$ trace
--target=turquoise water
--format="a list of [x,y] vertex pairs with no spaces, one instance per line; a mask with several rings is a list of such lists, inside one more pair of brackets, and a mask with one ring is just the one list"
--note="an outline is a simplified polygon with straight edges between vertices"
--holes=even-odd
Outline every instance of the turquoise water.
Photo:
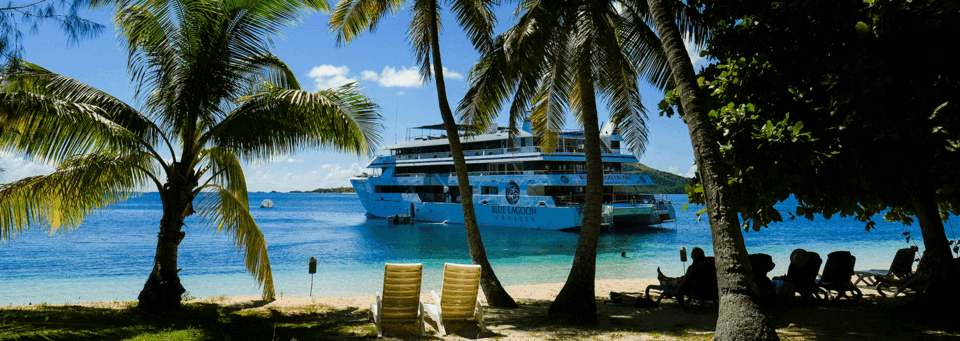
[[[424,290],[439,289],[444,262],[471,263],[463,225],[418,223],[412,226],[391,226],[384,220],[366,218],[356,195],[271,193],[251,193],[251,212],[267,239],[277,295],[310,296],[311,275],[307,272],[308,258],[318,258],[318,271],[313,280],[313,295],[341,296],[368,295],[380,290],[384,262],[424,262]],[[26,232],[12,242],[0,244],[0,304],[63,303],[108,300],[135,300],[152,267],[160,216],[160,203],[157,193],[147,193],[89,216],[78,230],[51,236],[39,230]],[[778,266],[769,275],[785,273],[790,252],[797,247],[820,253],[824,257],[833,250],[850,250],[857,258],[857,269],[887,268],[896,249],[914,244],[905,242],[902,232],[908,231],[919,240],[919,227],[879,221],[876,230],[867,232],[856,220],[819,217],[813,221],[802,219],[776,224],[761,231],[744,233],[749,252],[771,254]],[[658,265],[669,275],[680,275],[683,265],[679,260],[679,247],[700,247],[712,254],[711,239],[706,218],[698,223],[695,212],[702,208],[692,205],[685,212],[679,209],[686,201],[685,195],[670,195],[678,210],[678,221],[654,230],[607,232],[601,236],[596,270],[598,279],[655,278]],[[578,238],[576,233],[482,226],[481,231],[490,261],[504,285],[564,282],[569,271]],[[252,277],[244,270],[242,254],[237,251],[231,239],[192,219],[187,221],[186,234],[179,251],[182,283],[192,296],[259,295],[261,291]],[[275,205],[271,210],[256,207],[263,199],[271,199]],[[787,203],[777,207],[784,211],[796,205]],[[947,223],[947,236],[952,237],[952,223]],[[619,256],[625,250],[627,258]]]

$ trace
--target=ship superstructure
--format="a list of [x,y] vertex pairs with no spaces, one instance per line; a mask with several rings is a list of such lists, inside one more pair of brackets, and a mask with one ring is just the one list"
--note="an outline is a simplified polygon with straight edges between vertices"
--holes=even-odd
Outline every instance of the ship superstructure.
[[[527,122],[510,145],[507,128],[494,126],[482,134],[460,136],[473,190],[475,211],[479,224],[558,230],[576,228],[581,225],[586,183],[584,149],[584,135],[580,132],[565,132],[560,135],[556,149],[550,154],[541,151]],[[461,198],[447,137],[442,124],[408,128],[408,140],[384,148],[390,154],[374,158],[367,167],[374,170],[374,174],[364,174],[350,180],[369,216],[377,217],[407,216],[417,221],[463,223]],[[652,183],[647,175],[622,173],[622,164],[638,162],[637,157],[621,151],[622,141],[609,124],[601,133],[604,188],[603,218],[606,223],[616,226],[653,225],[675,220],[675,209],[670,202],[645,193],[644,188]]]

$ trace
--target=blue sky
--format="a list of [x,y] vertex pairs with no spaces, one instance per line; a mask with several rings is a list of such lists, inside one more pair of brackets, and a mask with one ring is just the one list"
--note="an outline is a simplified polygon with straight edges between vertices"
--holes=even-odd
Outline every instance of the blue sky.
[[[408,127],[441,123],[434,83],[421,84],[417,75],[418,67],[407,39],[408,13],[405,9],[394,17],[383,20],[376,31],[366,33],[347,46],[337,47],[334,34],[329,33],[327,14],[311,14],[297,25],[286,30],[282,37],[274,37],[274,53],[287,63],[303,86],[313,91],[357,80],[366,94],[380,105],[385,125],[383,140],[386,144],[403,141]],[[84,17],[108,26],[102,36],[71,45],[55,25],[41,26],[38,32],[25,35],[25,59],[53,71],[76,79],[105,91],[120,99],[134,103],[132,84],[126,70],[126,56],[120,51],[109,11],[83,12]],[[279,156],[271,161],[244,165],[249,191],[286,191],[349,186],[348,178],[361,173],[369,158],[320,150],[304,150],[295,154]],[[655,89],[645,85],[641,91],[644,105],[648,108],[650,135],[646,153],[639,158],[641,162],[654,168],[689,177],[695,171],[693,152],[686,127],[679,118],[659,117],[656,112],[657,104],[664,96]],[[446,15],[443,19],[445,26],[440,39],[448,97],[454,107],[466,90],[468,73],[477,56],[468,40],[456,24],[454,16]],[[27,176],[49,173],[55,166],[24,159],[10,153],[0,153],[0,166],[6,170],[0,182],[12,181]],[[500,9],[497,13],[501,31],[513,22],[513,7]],[[602,106],[599,120],[606,121],[609,115]],[[506,125],[506,114],[497,119],[501,125]],[[575,123],[571,115],[567,122]],[[577,128],[571,124],[566,128]]]

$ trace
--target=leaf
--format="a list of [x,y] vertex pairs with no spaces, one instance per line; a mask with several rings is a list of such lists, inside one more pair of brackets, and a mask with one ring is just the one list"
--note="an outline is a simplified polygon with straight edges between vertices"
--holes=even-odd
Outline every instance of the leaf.
[[794,135],[798,135],[803,126],[803,125],[802,121],[798,121],[791,129],[791,130]]
[[861,21],[856,23],[855,25],[855,29],[858,36],[862,38],[865,37],[870,34],[870,30],[869,26],[865,23]]
[[686,211],[688,207],[689,204],[684,204],[681,208],[682,211]]

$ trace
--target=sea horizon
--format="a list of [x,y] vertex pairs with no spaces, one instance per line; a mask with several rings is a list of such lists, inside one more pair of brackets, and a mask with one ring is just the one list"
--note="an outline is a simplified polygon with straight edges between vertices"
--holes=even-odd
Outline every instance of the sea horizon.
[[[423,291],[439,290],[443,263],[471,263],[463,224],[421,223],[410,225],[389,225],[385,219],[368,218],[355,194],[339,194],[263,192],[250,194],[251,212],[266,238],[277,296],[367,296],[381,290],[384,263],[424,263]],[[100,301],[135,301],[151,270],[161,212],[158,193],[145,193],[91,214],[78,229],[50,236],[36,228],[0,245],[0,304],[55,304]],[[857,257],[857,269],[888,268],[896,249],[916,245],[923,248],[919,226],[885,222],[878,215],[876,230],[864,231],[865,224],[850,217],[816,218],[812,221],[801,218],[773,224],[759,231],[743,232],[748,252],[770,254],[777,266],[767,274],[771,277],[786,273],[790,254],[796,247],[820,253],[824,260],[830,251],[847,250]],[[687,202],[686,195],[667,195],[677,208],[677,221],[654,228],[633,228],[602,232],[598,249],[596,279],[656,278],[657,266],[668,276],[680,276],[687,263],[680,262],[679,248],[702,247],[709,256],[713,254],[709,227],[706,217],[699,222],[695,213],[703,207],[691,204],[685,211],[680,209]],[[578,237],[577,233],[481,225],[481,233],[489,259],[499,279],[505,286],[564,282],[569,272]],[[218,233],[191,217],[185,223],[186,236],[179,249],[180,280],[190,296],[201,297],[260,295],[263,291],[244,268],[243,257],[228,235]],[[318,272],[312,279],[307,270],[309,257],[318,258]],[[274,209],[260,209],[259,203],[266,198],[274,201]],[[784,213],[797,204],[795,200],[776,205]],[[945,223],[948,238],[952,238],[952,218]],[[903,234],[906,230],[913,236],[909,243]],[[623,288],[623,291],[642,291],[642,288]]]

